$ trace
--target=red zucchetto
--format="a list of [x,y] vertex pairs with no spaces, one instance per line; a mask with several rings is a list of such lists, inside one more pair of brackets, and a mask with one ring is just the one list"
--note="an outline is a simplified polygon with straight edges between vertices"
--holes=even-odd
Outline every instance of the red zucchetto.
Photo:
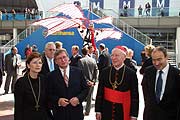
[[119,48],[117,49],[121,50],[121,51],[125,56],[127,53],[127,49],[125,47],[121,46],[117,46],[114,48]]

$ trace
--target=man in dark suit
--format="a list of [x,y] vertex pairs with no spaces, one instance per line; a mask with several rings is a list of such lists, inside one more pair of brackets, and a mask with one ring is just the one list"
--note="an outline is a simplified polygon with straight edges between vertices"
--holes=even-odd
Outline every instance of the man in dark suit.
[[0,53],[0,87],[1,87],[3,79],[4,71],[4,54],[2,53]]
[[145,69],[145,72],[143,78],[142,85],[145,103],[145,107],[144,111],[143,120],[179,120],[180,110],[180,93],[179,95],[180,87],[180,70],[170,65],[168,62],[167,50],[164,47],[158,46],[153,51],[151,55],[153,64],[153,66],[149,66],[149,67]]
[[78,62],[82,57],[79,53],[79,46],[75,45],[73,45],[71,51],[72,55],[70,59],[70,65],[72,66],[76,66],[77,67],[78,66]]
[[90,89],[86,100],[87,100],[85,111],[84,115],[89,115],[91,107],[92,93],[93,95],[94,86],[97,79],[98,71],[98,69],[95,59],[91,58],[88,54],[88,49],[89,48],[86,47],[82,48],[83,59],[82,57],[79,61],[79,67],[82,69],[83,73],[84,76]]
[[[10,83],[11,83],[11,92],[13,93],[14,91],[14,86],[17,79],[17,75],[18,75],[17,73],[19,68],[21,65],[21,57],[18,53],[17,55],[18,51],[18,50],[15,46],[11,48],[11,52],[5,56],[5,70],[7,74],[5,84],[5,88],[4,86],[5,93],[3,94],[8,94]],[[12,82],[11,82],[11,78],[12,78]]]
[[84,119],[83,112],[83,108],[82,103],[83,101],[86,97],[88,93],[89,89],[87,85],[86,81],[81,70],[75,67],[71,66],[69,66],[69,57],[67,52],[65,49],[61,49],[57,51],[56,50],[55,56],[54,56],[56,64],[60,65],[59,66],[59,69],[57,69],[51,72],[48,76],[48,80],[50,80],[48,86],[49,84],[49,96],[53,106],[53,110],[54,120],[82,120]]
[[[46,43],[43,55],[42,54],[43,63],[42,68],[40,74],[43,74],[46,78],[48,74],[52,71],[56,69],[58,69],[58,65],[56,64],[54,60],[54,56],[56,49],[55,43],[53,42],[50,42]],[[48,113],[52,120],[53,120],[52,107],[51,103],[48,104],[49,109],[50,109]],[[47,79],[50,81],[51,81],[51,79]]]
[[48,73],[52,71],[57,68],[59,67],[55,64],[54,58],[54,54],[56,50],[56,47],[54,42],[48,42],[45,46],[45,48],[43,56],[43,64],[40,74],[42,74],[46,76],[47,74]]
[[100,54],[98,60],[98,65],[97,63],[99,71],[99,75],[100,75],[102,70],[107,67],[110,66],[110,56],[107,49],[106,50],[105,44],[101,43],[99,46],[99,48]]

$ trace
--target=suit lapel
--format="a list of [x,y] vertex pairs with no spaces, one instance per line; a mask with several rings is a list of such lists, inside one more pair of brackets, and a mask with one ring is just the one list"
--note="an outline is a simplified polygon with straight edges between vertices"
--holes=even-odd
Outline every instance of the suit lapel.
[[151,89],[152,87],[151,91],[153,96],[152,96],[155,101],[156,101],[156,97],[155,88],[156,78],[156,74],[157,70],[153,67],[153,69],[150,75],[151,76],[149,81],[150,81],[149,85]]
[[169,71],[172,71],[172,66],[170,66],[168,72],[166,80],[166,83],[164,93],[162,99],[163,100],[166,96],[168,92],[169,94],[169,90],[171,90],[172,84],[173,80],[172,82],[173,77],[172,72]]
[[57,69],[57,78],[59,79],[57,79],[60,84],[64,83],[63,84],[65,85],[64,79],[62,74],[60,70],[61,69]]
[[73,77],[74,77],[74,71],[73,67],[70,66],[69,79],[69,84],[68,82],[69,86],[71,86]]
[[49,73],[50,71],[48,64],[47,58],[44,56],[45,58],[45,63],[44,61],[45,67],[45,69],[47,69]]

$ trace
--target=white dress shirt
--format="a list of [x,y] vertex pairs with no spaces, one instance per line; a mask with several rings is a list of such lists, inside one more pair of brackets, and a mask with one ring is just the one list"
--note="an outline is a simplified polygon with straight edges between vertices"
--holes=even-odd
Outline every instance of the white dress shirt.
[[[162,89],[160,99],[161,100],[163,96],[165,89],[167,78],[167,76],[169,68],[169,64],[167,64],[166,67],[165,66],[162,70],[164,72],[160,75],[162,75],[163,84],[162,82]],[[159,76],[159,72],[160,70],[157,70],[156,75],[156,81],[155,85],[156,87],[158,76]],[[156,88],[155,86],[155,90],[156,92]]]
[[[70,69],[69,64],[66,69],[66,74],[69,79],[69,75]],[[62,75],[64,75],[64,69],[63,69],[59,67],[60,71],[61,71]],[[65,76],[63,76],[63,77],[64,77]]]

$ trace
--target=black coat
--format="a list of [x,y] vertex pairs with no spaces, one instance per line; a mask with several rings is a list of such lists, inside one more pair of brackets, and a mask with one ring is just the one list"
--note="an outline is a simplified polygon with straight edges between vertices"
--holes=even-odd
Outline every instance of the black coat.
[[[46,59],[45,55],[43,55],[43,64],[40,74],[43,74],[45,77],[50,71],[48,64],[47,57]],[[54,63],[54,69],[57,69],[58,67],[58,65]]]
[[136,72],[137,71],[136,64],[137,63],[133,63],[135,62],[131,59],[130,58],[126,58],[124,62],[125,65],[130,68]]
[[108,52],[107,51],[103,51],[99,56],[98,61],[98,65],[97,63],[99,71],[99,75],[100,75],[103,69],[109,66],[110,66],[110,56]]
[[145,106],[143,120],[179,120],[180,118],[178,117],[180,113],[180,93],[179,95],[180,87],[180,70],[177,70],[179,69],[173,67],[170,65],[167,77],[166,82],[165,90],[161,101],[158,104],[156,100],[155,89],[156,73],[157,71],[154,66],[149,67],[145,72],[142,83],[143,93],[144,94]]
[[[32,90],[30,84],[28,80],[28,74],[25,75],[25,76],[18,79],[15,85],[15,89],[14,93],[15,99],[15,109],[14,120],[48,120],[47,109],[47,83],[43,76],[40,76],[40,94],[40,98],[39,103],[40,107],[38,111],[36,111],[35,106],[36,105]],[[35,92],[36,96],[38,96],[39,90],[39,83],[37,78],[36,80],[31,78],[30,79]]]
[[146,59],[142,66],[140,70],[140,74],[144,74],[144,70],[145,72],[146,67],[152,66],[153,65],[152,60],[152,58],[150,57]]
[[75,66],[78,67],[78,63],[79,61],[82,57],[82,56],[78,54],[79,55],[74,56],[76,57],[71,56],[70,60],[70,64],[71,66]]
[[[111,76],[109,79],[110,71],[111,67],[108,67],[103,70],[101,75],[100,78],[98,88],[95,105],[95,110],[96,112],[100,112],[102,115],[102,120],[112,120],[112,116],[114,116],[114,120],[124,120],[123,117],[123,106],[121,103],[117,103],[113,104],[113,103],[109,101],[104,98],[104,89],[105,87],[111,89],[112,89],[112,85],[110,84],[110,80],[113,81],[114,81],[115,77],[115,71],[116,71],[113,67],[111,72]],[[124,66],[118,71],[118,74],[119,76],[117,81],[119,84],[122,79],[122,76],[124,67],[125,67],[125,72],[123,80],[121,84],[115,89],[116,91],[125,92],[130,91],[131,100],[130,107],[130,116],[138,117],[139,103],[138,84],[138,80],[135,71],[134,71],[129,68]],[[114,115],[112,115],[113,112],[111,111],[115,111]]]
[[[48,75],[49,88],[49,93],[50,97],[53,107],[54,120],[82,120],[84,119],[82,102],[86,97],[88,93],[89,89],[86,82],[85,78],[84,78],[81,70],[75,67],[70,67],[69,76],[69,80],[68,87],[66,87],[66,85],[64,81],[63,76],[60,70],[60,69],[53,71]],[[64,98],[71,99],[72,97],[76,97],[78,98],[80,103],[76,106],[74,107],[70,104],[65,107],[61,106],[58,106],[58,102],[59,98]]]

